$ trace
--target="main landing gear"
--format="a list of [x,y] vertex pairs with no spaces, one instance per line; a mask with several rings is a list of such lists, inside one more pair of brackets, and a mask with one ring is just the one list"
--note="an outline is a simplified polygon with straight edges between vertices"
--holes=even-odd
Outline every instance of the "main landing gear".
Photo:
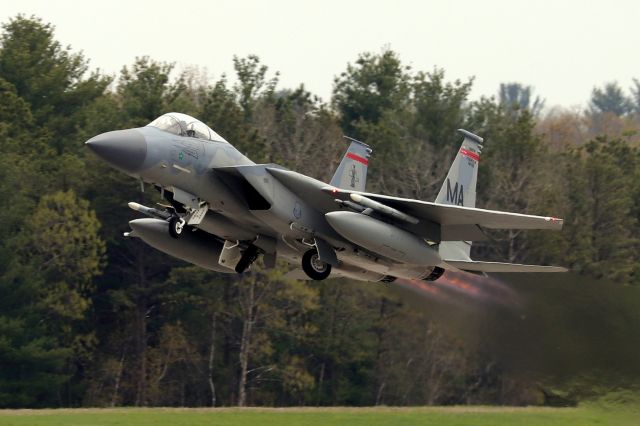
[[331,271],[331,265],[322,261],[319,256],[317,250],[314,248],[309,250],[303,255],[302,262],[302,267],[304,271],[311,279],[316,280],[324,280],[330,275]]

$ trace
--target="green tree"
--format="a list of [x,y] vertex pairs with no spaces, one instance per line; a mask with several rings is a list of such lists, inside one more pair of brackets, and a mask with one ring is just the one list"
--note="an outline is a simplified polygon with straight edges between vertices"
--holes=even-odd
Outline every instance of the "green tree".
[[399,108],[408,98],[410,91],[410,77],[408,73],[409,67],[403,66],[397,54],[391,50],[385,50],[380,54],[364,53],[359,56],[354,64],[347,64],[347,70],[334,80],[332,103],[340,115],[341,127],[347,135],[357,138],[363,138],[357,124],[361,121],[368,123],[375,124],[381,120],[385,111],[395,108]]
[[23,147],[19,145],[10,145],[12,139],[20,134],[33,129],[33,119],[29,105],[23,98],[19,97],[15,88],[12,84],[4,79],[0,78],[0,128],[4,135],[2,139],[2,152],[19,152]]
[[[472,104],[470,118],[473,128],[484,137],[484,146],[480,161],[478,193],[478,207],[515,212],[532,212],[543,211],[544,191],[547,180],[541,177],[548,176],[550,165],[546,147],[539,135],[535,133],[535,118],[529,111],[525,110],[516,115],[511,114],[503,105],[496,103],[493,98],[484,99]],[[530,246],[526,239],[530,234],[517,230],[507,230],[492,233],[493,241],[487,245],[482,243],[475,244],[477,253],[483,256],[489,256],[513,262],[526,260]]]
[[74,403],[61,393],[61,385],[68,385],[69,381],[90,358],[95,342],[94,336],[86,321],[91,302],[92,278],[101,272],[104,244],[98,236],[99,225],[87,202],[77,198],[73,192],[60,192],[42,197],[34,212],[26,220],[24,232],[13,237],[5,247],[17,254],[12,258],[3,253],[3,258],[11,261],[1,270],[0,283],[4,295],[2,305],[3,344],[0,353],[2,359],[4,380],[0,380],[3,406],[56,406]]
[[[584,214],[585,218],[579,220],[575,225],[570,223],[564,236],[571,241],[583,241],[584,245],[577,245],[576,253],[578,257],[573,259],[576,269],[586,272],[596,277],[606,277],[612,280],[628,283],[636,266],[633,260],[635,256],[634,247],[637,243],[637,235],[633,235],[633,230],[637,228],[637,218],[632,213],[634,206],[634,171],[638,163],[638,153],[623,140],[612,140],[602,137],[588,143],[581,151],[573,156],[572,160],[580,163],[583,169],[582,188],[571,188],[579,193],[580,197],[571,197],[578,206],[583,206],[583,211],[578,210],[572,217],[576,219],[578,214]],[[583,232],[584,236],[579,238],[578,234]]]
[[[399,195],[421,198],[431,198],[435,196],[459,143],[459,137],[455,131],[465,119],[465,103],[473,81],[463,81],[446,82],[443,70],[436,69],[432,72],[420,72],[412,77],[406,72],[402,77],[394,77],[395,70],[404,68],[399,63],[396,68],[388,67],[384,69],[392,74],[380,78],[384,81],[396,81],[401,88],[382,100],[376,92],[372,95],[380,114],[364,114],[356,119],[350,119],[350,128],[357,128],[357,135],[374,148],[373,160],[385,167],[371,167],[369,178],[371,189]],[[363,95],[360,91],[350,90],[336,94],[339,105],[361,104]],[[360,87],[354,82],[349,83],[343,74],[341,87]],[[345,120],[343,114],[342,119],[343,130],[347,131]],[[343,108],[342,113],[352,114],[352,110]],[[361,77],[357,74],[352,76],[355,81],[360,81]]]
[[[233,314],[241,330],[237,335],[239,339],[238,362],[239,366],[238,379],[237,405],[242,407],[256,401],[249,392],[249,383],[256,384],[267,374],[274,371],[273,375],[290,380],[292,371],[276,369],[286,359],[291,360],[295,353],[297,343],[315,330],[305,322],[308,312],[317,309],[316,300],[318,294],[311,288],[283,279],[283,271],[277,268],[272,270],[263,270],[254,266],[254,271],[244,274],[237,282],[235,288],[237,292],[236,303]],[[295,386],[285,380],[286,391],[297,393],[311,386],[308,379],[301,379]],[[305,370],[298,364],[296,371],[302,377],[307,377]]]
[[167,112],[172,101],[178,97],[183,86],[180,80],[174,83],[170,79],[174,64],[157,62],[145,56],[137,58],[131,67],[122,67],[117,88],[118,99],[122,113],[124,127],[133,127],[144,126],[159,116]]
[[260,146],[257,129],[247,121],[245,111],[239,102],[237,89],[229,88],[225,75],[211,86],[201,87],[198,92],[199,111],[197,115],[199,118],[246,155],[257,160],[264,155],[263,146]]
[[40,272],[44,275],[48,288],[44,289],[45,303],[51,312],[51,325],[63,323],[68,320],[78,320],[83,318],[90,305],[89,296],[92,290],[92,278],[101,272],[104,259],[105,245],[98,233],[100,226],[95,214],[89,207],[89,203],[77,197],[73,191],[55,193],[42,197],[34,213],[26,221],[24,234],[25,240],[20,249],[21,257],[40,266]]
[[253,108],[260,98],[268,97],[272,95],[278,82],[278,72],[271,79],[267,79],[267,75],[268,67],[260,62],[259,56],[254,55],[249,55],[244,58],[234,56],[233,60],[234,64],[234,68],[238,80],[234,87],[238,101],[244,112],[246,121],[251,121]]
[[[202,398],[204,404],[212,406],[219,405],[221,400],[228,401],[233,388],[232,383],[226,379],[236,371],[225,362],[230,356],[231,346],[228,342],[229,321],[231,316],[229,307],[232,282],[230,276],[205,270],[194,266],[173,268],[167,280],[168,287],[162,298],[167,317],[173,320],[181,319],[191,326],[189,330],[191,340],[197,342],[200,355],[200,364],[197,368],[198,374],[197,383],[206,382],[207,395]],[[179,371],[180,378],[184,387],[184,373]]]
[[431,72],[418,72],[412,83],[412,88],[415,118],[414,131],[416,137],[425,141],[432,145],[446,149],[456,145],[460,138],[454,131],[464,124],[466,119],[466,110],[465,105],[473,84],[472,77],[466,81],[456,80],[452,82],[446,82],[444,70],[436,68]]
[[532,98],[533,90],[532,86],[526,86],[519,83],[513,82],[511,83],[501,83],[499,89],[499,103],[508,111],[512,113],[517,113],[526,110],[532,115],[538,117],[544,106],[545,101],[539,97]]
[[82,111],[101,96],[111,80],[94,71],[87,78],[88,62],[80,53],[73,53],[69,47],[64,48],[54,38],[54,27],[33,16],[29,18],[19,15],[3,25],[3,32],[0,38],[0,77],[13,85],[18,95],[29,104],[36,124],[45,128],[52,135],[51,142],[58,152],[70,149],[75,151],[77,147],[73,138],[77,128],[81,127],[86,119]]
[[595,87],[592,91],[591,98],[589,104],[589,108],[592,113],[612,113],[617,116],[621,116],[629,113],[632,109],[632,102],[624,93],[622,89],[617,82],[610,82],[605,84],[602,88]]
[[303,170],[307,174],[328,181],[331,177],[345,148],[345,144],[335,117],[325,104],[305,90],[303,85],[294,90],[280,90],[274,94],[269,102],[261,102],[254,112],[254,122],[263,141],[263,148],[266,154],[265,161],[281,164],[296,170]]
[[640,113],[640,80],[639,80],[635,78],[633,80],[633,85],[630,90],[631,90],[633,109],[634,112],[639,113]]

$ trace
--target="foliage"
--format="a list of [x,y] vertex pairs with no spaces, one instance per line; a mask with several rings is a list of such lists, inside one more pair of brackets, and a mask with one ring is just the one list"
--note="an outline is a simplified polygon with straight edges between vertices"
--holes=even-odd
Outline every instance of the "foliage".
[[[103,131],[145,125],[166,111],[180,111],[199,117],[256,162],[274,162],[328,181],[344,148],[343,133],[364,140],[374,148],[367,189],[432,200],[461,141],[456,129],[462,127],[484,136],[477,206],[566,217],[563,233],[493,232],[491,244],[475,243],[475,255],[493,260],[565,264],[588,277],[609,277],[629,287],[638,285],[640,187],[637,116],[631,113],[631,102],[615,83],[593,91],[590,112],[538,114],[542,101],[532,98],[532,88],[515,82],[501,86],[500,97],[469,101],[473,79],[448,81],[444,70],[418,71],[403,64],[397,52],[363,53],[335,79],[332,99],[327,104],[304,88],[280,88],[278,78],[256,55],[234,58],[235,78],[211,81],[194,67],[177,74],[173,65],[142,56],[123,68],[116,80],[89,69],[87,58],[54,40],[54,27],[37,18],[17,16],[3,26],[0,51],[0,239],[0,407],[137,406],[305,405],[538,404],[564,384],[577,397],[598,394],[591,385],[597,375],[567,384],[552,376],[539,377],[516,369],[472,335],[463,335],[456,321],[441,320],[389,290],[396,287],[339,280],[296,283],[285,278],[285,264],[269,270],[257,264],[242,276],[223,275],[183,264],[120,234],[135,214],[123,207],[125,200],[151,204],[160,200],[152,189],[141,193],[137,182],[107,167],[83,149],[83,141]],[[526,321],[498,308],[463,321],[465,326],[481,326],[494,314],[511,327]],[[620,335],[638,319],[627,309],[602,321]],[[440,299],[448,314],[466,312],[464,287],[451,286],[456,297]],[[535,305],[551,318],[577,318],[559,315],[557,306]],[[440,297],[446,284],[422,289]],[[552,339],[569,340],[575,336],[557,333]]]
[[532,99],[533,88],[530,86],[525,86],[519,83],[501,83],[499,90],[499,103],[511,113],[517,113],[521,111],[527,111],[534,116],[538,116],[544,107],[544,100],[536,96],[535,99]]
[[61,152],[66,149],[78,126],[86,120],[82,110],[100,97],[111,80],[94,72],[87,78],[88,63],[81,54],[72,52],[69,47],[64,48],[53,37],[54,27],[34,17],[29,18],[19,15],[3,25],[3,33],[0,39],[0,76],[14,86],[18,95],[29,105],[36,124],[44,128],[51,133],[56,149]]
[[624,93],[621,87],[615,82],[605,83],[604,88],[594,88],[591,95],[590,106],[591,112],[596,113],[612,113],[618,116],[621,116],[628,113],[632,110],[632,102]]
[[402,103],[409,93],[409,81],[408,68],[403,66],[397,54],[390,50],[385,50],[379,56],[368,53],[361,54],[355,64],[348,64],[347,71],[342,73],[334,82],[333,103],[341,118],[341,126],[347,134],[356,138],[361,137],[357,128],[358,122],[363,122],[376,124],[382,117],[384,112]]

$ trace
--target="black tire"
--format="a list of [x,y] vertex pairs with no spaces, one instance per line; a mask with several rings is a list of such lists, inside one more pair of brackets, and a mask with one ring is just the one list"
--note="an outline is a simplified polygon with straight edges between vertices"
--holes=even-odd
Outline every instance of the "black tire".
[[180,221],[182,220],[177,216],[172,216],[169,221],[169,232],[170,236],[176,239],[178,239],[183,232],[186,225]]
[[330,274],[332,268],[330,264],[320,261],[318,254],[316,249],[310,249],[303,255],[302,262],[302,267],[304,271],[311,279],[319,281],[327,278]]

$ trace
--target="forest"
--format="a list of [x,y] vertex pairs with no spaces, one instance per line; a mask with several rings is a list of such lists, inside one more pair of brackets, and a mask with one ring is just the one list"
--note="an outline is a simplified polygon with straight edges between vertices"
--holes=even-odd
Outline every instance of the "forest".
[[[158,406],[423,405],[474,404],[525,405],[567,405],[614,388],[633,388],[638,382],[636,351],[640,326],[640,222],[640,81],[595,83],[588,105],[578,109],[546,106],[531,86],[513,81],[499,85],[495,96],[469,99],[474,79],[449,80],[444,69],[412,70],[395,51],[364,52],[336,72],[331,99],[324,100],[300,87],[280,87],[278,73],[254,55],[233,58],[235,74],[214,80],[194,65],[178,72],[176,65],[141,56],[114,76],[90,68],[89,57],[57,42],[54,25],[33,16],[19,15],[2,24],[0,39],[0,328],[0,407]],[[478,207],[566,218],[563,232],[493,231],[490,240],[474,244],[472,256],[477,259],[561,265],[571,268],[572,274],[553,278],[557,297],[531,302],[547,321],[529,334],[515,330],[483,334],[478,330],[515,322],[509,301],[474,300],[483,285],[458,278],[409,290],[423,294],[427,305],[417,305],[391,284],[359,283],[343,279],[315,282],[289,281],[283,276],[292,266],[280,263],[274,270],[256,266],[243,275],[218,274],[178,261],[122,234],[136,214],[126,207],[129,200],[149,205],[160,201],[154,190],[140,191],[140,183],[108,167],[83,147],[87,139],[105,131],[143,126],[170,110],[196,116],[257,163],[276,163],[328,182],[346,147],[343,134],[364,141],[373,147],[367,190],[432,201],[462,140],[455,130],[462,127],[485,138],[478,185]],[[538,348],[554,347],[560,341],[572,350],[548,362],[520,362]],[[578,296],[581,307],[592,306],[587,316],[561,312],[558,303]],[[547,278],[533,277],[513,288],[549,288]],[[591,323],[600,335],[587,345],[578,339],[592,331],[571,331]],[[579,362],[570,355],[594,349],[600,361]],[[555,332],[552,343],[543,342],[559,323],[575,325]],[[479,328],[462,331],[454,323],[462,320]],[[609,367],[633,364],[632,372]],[[506,295],[504,283],[489,283]],[[482,304],[471,312],[465,305]]]

